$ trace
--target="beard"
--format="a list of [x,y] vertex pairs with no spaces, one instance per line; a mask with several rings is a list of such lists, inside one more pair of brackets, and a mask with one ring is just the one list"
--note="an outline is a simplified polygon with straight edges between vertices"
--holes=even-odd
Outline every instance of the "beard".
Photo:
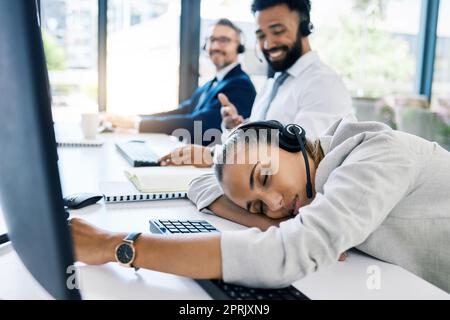
[[229,60],[228,61],[226,55],[223,51],[215,50],[209,53],[210,58],[211,58],[213,54],[218,54],[222,56],[223,60],[217,63],[217,64],[213,62],[217,70],[221,70],[225,68],[233,63],[233,61]]
[[[285,71],[295,64],[297,60],[301,57],[302,53],[302,45],[300,31],[298,33],[296,41],[291,49],[286,45],[275,47],[269,50],[263,50],[264,57],[268,63],[275,72]],[[283,60],[277,61],[271,61],[269,53],[273,50],[281,50],[286,52],[286,56]]]

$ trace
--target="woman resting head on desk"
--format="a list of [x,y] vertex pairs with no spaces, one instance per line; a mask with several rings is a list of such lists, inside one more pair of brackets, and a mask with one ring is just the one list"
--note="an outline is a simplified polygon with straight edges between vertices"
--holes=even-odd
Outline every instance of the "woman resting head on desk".
[[[342,120],[333,125],[324,136],[314,143],[306,141],[299,127],[284,127],[274,122],[254,124],[234,132],[223,147],[223,164],[216,164],[216,175],[229,202],[246,210],[248,215],[271,217],[279,226],[263,231],[257,228],[211,235],[193,235],[180,237],[140,236],[136,242],[136,266],[196,278],[222,278],[227,282],[260,287],[282,287],[338,260],[341,253],[355,247],[372,256],[399,265],[450,292],[450,153],[435,144],[414,136],[395,131],[380,123],[349,123]],[[72,220],[73,238],[78,259],[88,263],[98,264],[115,261],[114,249],[126,235],[99,230],[79,220]],[[256,138],[245,138],[251,130],[256,131]]]

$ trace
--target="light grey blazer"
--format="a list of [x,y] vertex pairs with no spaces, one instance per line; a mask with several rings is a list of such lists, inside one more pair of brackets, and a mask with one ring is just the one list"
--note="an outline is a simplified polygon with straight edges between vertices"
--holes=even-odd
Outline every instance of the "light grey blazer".
[[[302,208],[296,217],[264,232],[254,228],[243,231],[222,233],[221,244],[224,281],[253,286],[280,287],[285,286],[323,267],[336,262],[341,253],[353,247],[379,259],[399,265],[450,293],[450,153],[436,144],[412,135],[393,130],[382,124],[373,122],[351,123],[341,120],[331,127],[324,136],[320,138],[325,155],[317,170],[315,184],[317,194],[312,204]],[[188,196],[202,210],[223,194],[214,176],[209,175],[198,179],[191,184]]]

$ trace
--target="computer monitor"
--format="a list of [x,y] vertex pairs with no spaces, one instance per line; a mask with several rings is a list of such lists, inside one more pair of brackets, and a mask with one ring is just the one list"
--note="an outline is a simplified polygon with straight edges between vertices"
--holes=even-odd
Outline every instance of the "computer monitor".
[[48,88],[47,72],[41,34],[38,26],[36,4],[34,0],[23,0],[5,1],[1,0],[0,5],[0,183],[1,203],[9,235],[13,246],[24,264],[37,281],[56,299],[80,299],[80,292],[67,285],[72,274],[67,272],[74,263],[74,257],[70,233],[63,204],[57,161],[57,154]]

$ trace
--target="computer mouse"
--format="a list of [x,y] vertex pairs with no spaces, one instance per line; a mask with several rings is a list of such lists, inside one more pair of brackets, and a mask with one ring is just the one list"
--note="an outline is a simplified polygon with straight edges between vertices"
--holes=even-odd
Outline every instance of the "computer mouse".
[[64,197],[64,204],[67,208],[72,209],[80,209],[96,203],[105,197],[103,195],[88,193],[80,193],[78,194],[71,195]]

